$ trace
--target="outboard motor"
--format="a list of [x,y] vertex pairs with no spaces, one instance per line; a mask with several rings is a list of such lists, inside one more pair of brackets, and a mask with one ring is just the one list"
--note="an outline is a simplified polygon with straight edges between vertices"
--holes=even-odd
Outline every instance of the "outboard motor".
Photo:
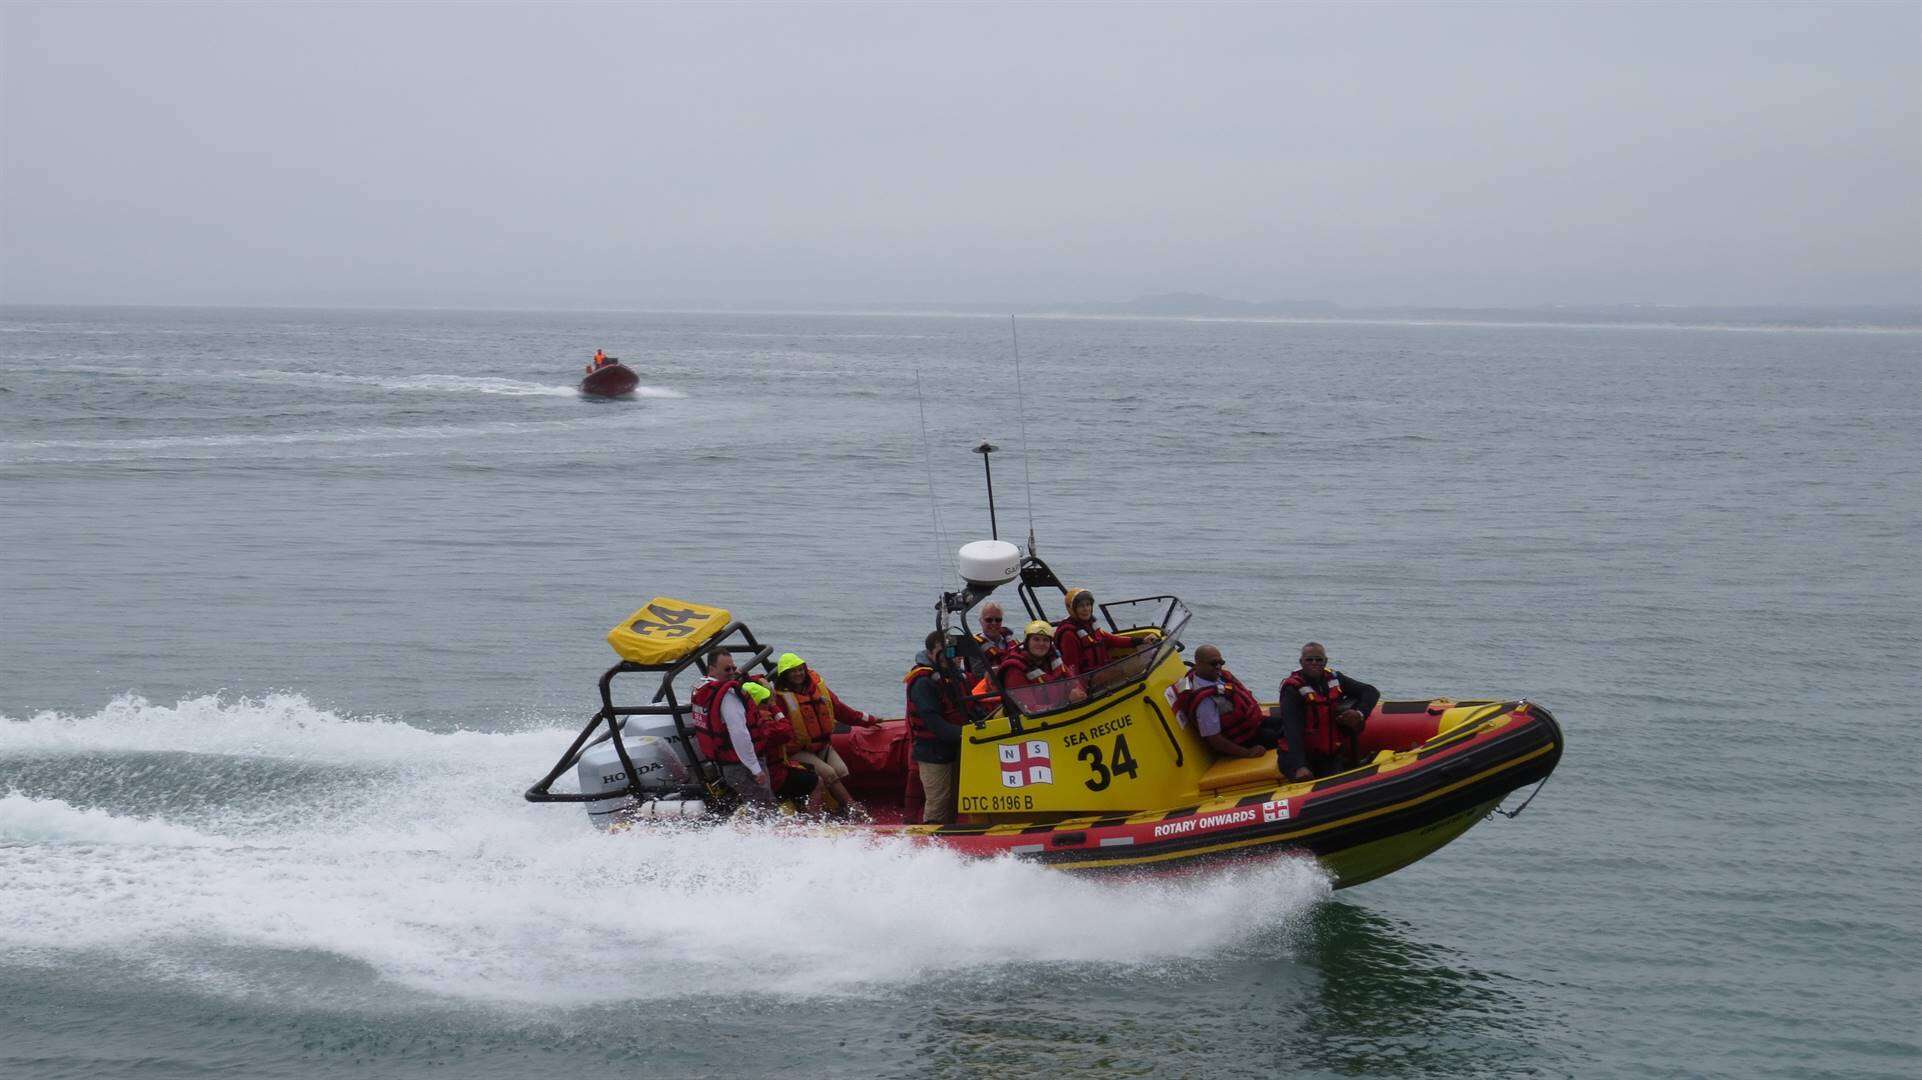
[[672,716],[638,716],[628,718],[622,727],[623,742],[641,790],[650,797],[639,802],[628,792],[629,779],[611,736],[582,751],[576,769],[580,792],[587,794],[607,792],[610,798],[585,803],[590,821],[606,829],[624,816],[665,817],[698,817],[706,810],[702,800],[682,800],[679,795],[691,781]]

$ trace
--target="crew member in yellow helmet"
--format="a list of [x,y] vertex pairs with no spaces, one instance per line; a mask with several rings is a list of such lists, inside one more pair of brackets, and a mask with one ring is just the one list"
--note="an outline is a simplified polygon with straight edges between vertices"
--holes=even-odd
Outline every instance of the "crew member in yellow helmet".
[[998,668],[1003,689],[1015,689],[1069,678],[1074,675],[1074,669],[1068,665],[1055,645],[1053,626],[1042,620],[1035,620],[1026,625],[1023,646],[1002,660]]
[[846,705],[828,688],[819,674],[794,652],[782,653],[775,667],[775,693],[794,729],[788,747],[788,760],[811,770],[834,801],[827,807],[831,813],[842,814],[858,807],[844,784],[850,770],[830,741],[837,723],[868,728],[879,723],[879,718]]

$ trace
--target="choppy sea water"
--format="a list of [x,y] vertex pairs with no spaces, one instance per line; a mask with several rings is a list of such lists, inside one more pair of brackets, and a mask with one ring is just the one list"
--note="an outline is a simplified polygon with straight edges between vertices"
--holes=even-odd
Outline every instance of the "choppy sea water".
[[[1023,319],[1024,426],[1002,318],[6,309],[0,323],[0,1075],[37,1077],[658,1075],[1727,1076],[1912,1077],[1922,1065],[1916,703],[1922,700],[1922,335],[1896,332]],[[1244,679],[1272,686],[1307,637],[1390,695],[1526,695],[1552,706],[1570,737],[1563,765],[1521,818],[1487,823],[1411,869],[1342,894],[1291,863],[1151,884],[1084,881],[1017,863],[966,863],[941,853],[745,829],[602,837],[574,809],[520,800],[592,709],[608,625],[659,592],[729,606],[765,637],[801,651],[859,708],[898,713],[899,681],[955,545],[987,532],[976,442],[994,440],[999,522],[1104,599],[1173,591]],[[621,403],[581,400],[571,387],[596,345],[639,368],[644,392]]]

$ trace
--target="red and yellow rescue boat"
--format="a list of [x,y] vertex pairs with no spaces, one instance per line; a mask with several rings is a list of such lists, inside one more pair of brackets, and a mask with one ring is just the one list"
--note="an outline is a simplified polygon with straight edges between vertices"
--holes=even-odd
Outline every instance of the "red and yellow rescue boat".
[[[827,822],[825,828],[859,828],[984,857],[1015,856],[1078,872],[1184,870],[1223,860],[1292,855],[1318,859],[1338,888],[1362,883],[1419,860],[1486,818],[1514,791],[1545,780],[1560,760],[1564,736],[1549,710],[1523,699],[1387,700],[1376,705],[1349,751],[1353,767],[1309,781],[1285,780],[1273,751],[1262,757],[1219,759],[1175,709],[1175,686],[1189,671],[1180,654],[1189,611],[1173,596],[1155,596],[1100,605],[1109,626],[1132,642],[1114,662],[1061,683],[1010,692],[964,728],[959,767],[958,822],[915,825],[917,788],[904,721],[838,732],[833,742],[851,770],[846,785],[872,817],[869,823]],[[705,671],[708,658],[723,650],[735,655],[743,671],[772,670],[772,651],[724,609],[657,597],[608,633],[621,660],[600,679],[601,708],[545,777],[525,793],[530,802],[585,802],[594,821],[627,828],[662,818],[715,818],[733,809],[711,763],[701,760],[676,678]],[[1030,553],[1001,580],[971,580],[968,589],[944,596],[937,622],[963,655],[975,647],[965,616],[994,587],[1018,576],[1022,601],[1034,618],[1046,617],[1037,588],[1059,587],[1051,571]],[[630,673],[656,674],[659,686],[644,704],[618,704],[611,689],[615,678]],[[578,792],[552,792],[552,784],[571,769],[581,783]]]

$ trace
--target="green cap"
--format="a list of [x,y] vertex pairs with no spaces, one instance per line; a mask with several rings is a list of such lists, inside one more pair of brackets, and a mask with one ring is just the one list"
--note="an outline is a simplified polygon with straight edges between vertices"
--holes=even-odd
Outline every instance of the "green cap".
[[775,672],[777,676],[782,675],[795,668],[805,666],[805,661],[796,654],[791,652],[786,652],[781,655],[776,665]]
[[749,681],[741,683],[741,690],[757,704],[766,702],[771,696],[771,691],[766,687],[756,682]]

